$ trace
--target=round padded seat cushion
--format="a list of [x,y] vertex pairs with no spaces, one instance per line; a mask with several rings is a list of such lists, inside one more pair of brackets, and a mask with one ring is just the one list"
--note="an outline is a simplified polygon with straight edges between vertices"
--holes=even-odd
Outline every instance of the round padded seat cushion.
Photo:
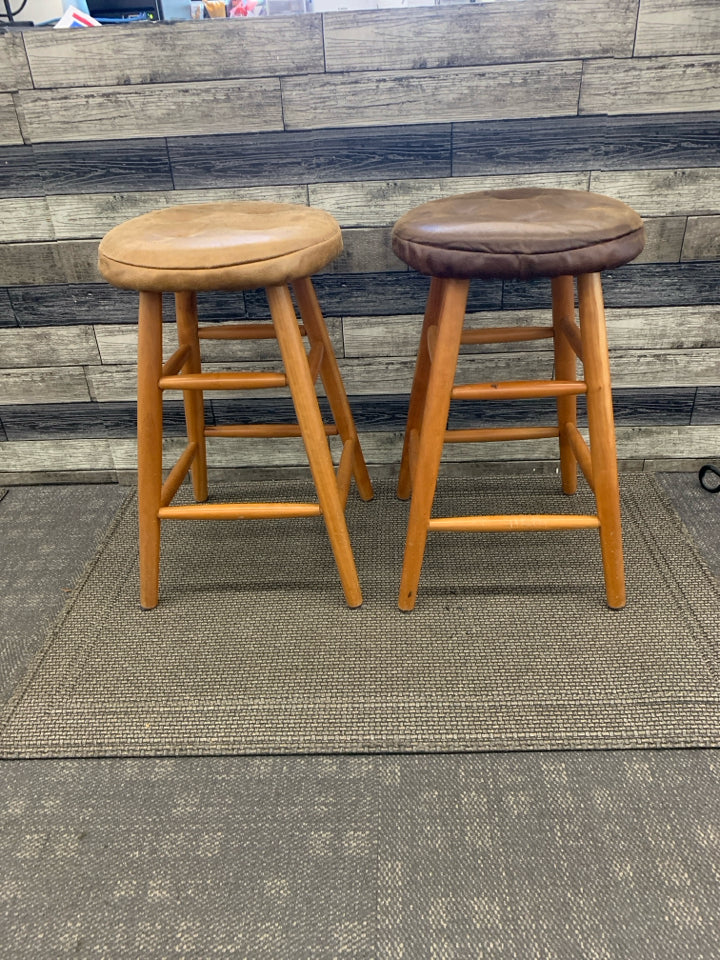
[[618,200],[584,191],[524,188],[462,194],[429,202],[411,210],[396,223],[392,235],[392,247],[397,256],[420,273],[445,278],[483,277],[524,279],[540,276],[581,275],[619,266],[632,260],[642,251],[645,240],[643,221],[633,209]]
[[341,252],[343,244],[339,226],[334,218],[324,211],[297,204],[230,201],[226,202],[179,205],[154,211],[127,221],[111,230],[100,243],[98,265],[103,276],[113,285],[137,290],[162,291],[245,289],[278,285],[317,272]]

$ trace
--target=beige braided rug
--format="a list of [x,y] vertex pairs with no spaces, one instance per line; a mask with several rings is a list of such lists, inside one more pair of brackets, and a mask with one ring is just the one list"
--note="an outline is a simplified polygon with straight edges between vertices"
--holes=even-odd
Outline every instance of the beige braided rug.
[[[597,535],[594,531],[518,534],[431,534],[415,613],[400,613],[396,601],[408,505],[395,500],[390,482],[379,482],[375,502],[364,504],[352,493],[347,512],[366,602],[359,610],[346,610],[321,519],[251,522],[166,522],[163,529],[162,599],[156,611],[142,612],[137,602],[135,497],[128,496],[100,551],[0,721],[0,753],[6,757],[101,756],[598,748],[720,745],[720,695],[717,622],[720,606],[717,587],[653,479],[632,473],[621,479],[629,603],[621,613],[605,606]],[[554,477],[440,479],[436,513],[571,512],[593,509],[587,492],[566,499]],[[215,488],[213,499],[283,499],[288,484]],[[293,483],[290,497],[312,499],[310,484]]]

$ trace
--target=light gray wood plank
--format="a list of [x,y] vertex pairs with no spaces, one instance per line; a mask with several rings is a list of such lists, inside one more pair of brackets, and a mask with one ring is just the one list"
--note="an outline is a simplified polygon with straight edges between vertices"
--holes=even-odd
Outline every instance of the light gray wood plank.
[[0,93],[0,146],[13,145],[20,145],[24,143],[17,114],[12,95],[8,93]]
[[669,352],[711,347],[720,349],[720,306],[678,306],[672,307],[653,307],[637,309],[607,308],[606,314],[609,342],[612,350],[656,349]]
[[103,280],[97,265],[99,240],[81,240],[61,241],[56,244],[60,261],[66,282],[72,284],[83,284],[100,282]]
[[279,82],[276,78],[263,79],[227,80],[189,84],[160,84],[120,87],[89,87],[49,91],[22,91],[16,95],[23,113],[24,128],[33,143],[124,139],[201,134],[244,132],[283,129]]
[[83,367],[37,367],[32,368],[0,370],[0,404],[66,403],[91,400]]
[[687,223],[687,218],[683,216],[675,217],[645,218],[646,243],[642,252],[633,262],[644,263],[679,262]]
[[[136,400],[137,392],[136,365],[134,364],[92,365],[85,368],[92,398],[100,402],[131,401]],[[281,363],[268,360],[258,362],[236,363],[206,363],[202,368],[208,372],[232,370],[254,371],[263,370],[281,370]],[[244,391],[239,394],[250,399],[260,397],[266,398],[280,396],[285,397],[289,395],[287,390],[272,390]],[[229,399],[238,397],[239,391],[212,391],[212,399]],[[182,392],[173,390],[164,392],[164,398],[170,400],[182,400]]]
[[0,471],[18,473],[26,472],[33,473],[37,472],[48,473],[60,471],[69,471],[73,473],[83,470],[94,471],[113,471],[111,444],[115,442],[100,439],[54,440],[33,440],[0,442]]
[[720,4],[715,0],[641,0],[635,42],[635,55],[639,57],[663,55],[720,53]]
[[235,200],[246,201],[270,200],[281,202],[305,204],[307,200],[307,188],[302,185],[276,187],[268,186],[211,190],[161,191],[151,192],[83,194],[48,196],[47,201],[57,239],[101,238],[108,231],[124,221],[154,210],[174,205]]
[[56,243],[44,242],[42,243],[20,243],[0,245],[0,286],[47,284],[59,283],[65,281],[65,274]]
[[106,25],[98,31],[33,31],[25,34],[32,75],[36,88],[68,87],[178,82],[316,73],[324,71],[321,17],[309,15],[295,18],[208,20],[204,22],[158,23],[147,27]]
[[589,173],[569,172],[554,174],[519,174],[504,176],[494,176],[314,184],[308,186],[310,204],[324,209],[333,214],[343,227],[360,226],[390,226],[402,215],[417,205],[450,195],[481,190],[531,186],[547,186],[581,190],[588,189]]
[[711,213],[720,213],[720,167],[671,170],[608,171],[591,173],[590,187],[592,191],[613,196],[627,203],[645,217],[656,217]]
[[421,69],[538,60],[557,60],[594,57],[631,57],[638,0],[606,0],[601,5],[589,0],[527,0],[522,4],[502,1],[450,8],[427,7],[408,9],[328,13],[323,17],[328,71]]
[[668,425],[655,427],[647,426],[629,426],[617,428],[618,456],[624,458],[694,458],[699,457],[716,458],[720,443],[720,425],[690,426],[678,426]]
[[41,196],[31,198],[12,198],[0,199],[0,242],[39,241],[55,239],[48,205],[46,199]]
[[654,386],[693,386],[716,385],[720,379],[720,349],[716,348],[705,349],[615,351],[611,348],[611,369],[613,385],[617,387]]
[[287,129],[305,129],[325,127],[386,126],[397,124],[399,116],[405,124],[568,115],[576,115],[582,65],[579,60],[563,62],[490,66],[483,68],[437,69],[384,73],[330,75],[314,78],[312,84],[302,77],[282,79],[283,110]]
[[[213,468],[224,467],[240,468],[249,466],[272,467],[307,465],[307,458],[302,440],[298,437],[279,440],[265,439],[241,439],[223,438],[208,441],[207,446],[208,465]],[[132,440],[122,439],[117,441],[113,440],[111,449],[114,465],[117,470],[134,470],[137,466],[137,444]],[[183,451],[186,442],[181,438],[166,438],[163,443],[163,466],[166,471],[170,469]],[[336,464],[339,456],[339,445],[336,438],[330,438],[330,444]],[[308,480],[310,475],[308,467]]]
[[720,57],[693,56],[626,60],[599,60],[586,62],[583,74],[579,110],[579,114],[644,114],[677,113],[720,110]]
[[3,66],[0,72],[0,91],[13,91],[21,89],[33,88],[23,39],[28,34],[10,33],[0,36],[0,62]]
[[700,217],[688,217],[687,228],[682,248],[682,260],[720,260],[720,216],[704,216]]
[[[79,366],[80,364],[100,363],[100,354],[91,326],[69,326],[49,328],[19,328],[0,330],[0,355],[3,367],[10,368]],[[41,396],[36,395],[35,402],[39,401]]]

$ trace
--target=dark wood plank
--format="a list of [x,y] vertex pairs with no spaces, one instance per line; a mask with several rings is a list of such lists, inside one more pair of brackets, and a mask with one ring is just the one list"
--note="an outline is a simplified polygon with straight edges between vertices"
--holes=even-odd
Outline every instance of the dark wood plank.
[[42,242],[40,243],[20,243],[0,244],[0,283],[6,286],[62,283],[66,278],[64,270],[61,262],[57,244],[53,242]]
[[720,165],[720,112],[698,114],[614,117],[567,117],[561,118],[493,121],[453,125],[453,176],[481,174],[548,171],[699,167]]
[[0,442],[7,441],[7,435],[1,417],[0,420]]
[[376,228],[343,228],[344,249],[342,253],[324,268],[320,273],[374,273],[406,271],[410,269],[393,253],[391,246],[391,227],[380,227]]
[[9,440],[67,439],[76,438],[94,439],[106,436],[106,429],[101,405],[93,401],[82,403],[70,403],[22,405],[7,405],[0,407],[0,416]]
[[454,69],[405,70],[401,72],[328,74],[314,78],[311,83],[305,78],[291,77],[282,79],[283,112],[286,129],[306,129],[332,127],[393,126],[401,116],[407,124],[546,116],[575,115],[582,69],[580,60],[562,62],[500,65]]
[[0,327],[12,327],[17,326],[17,319],[10,300],[9,290],[0,288]]
[[13,32],[0,34],[0,61],[4,65],[0,72],[0,91],[11,91],[32,88],[32,82],[22,34]]
[[42,178],[35,162],[31,146],[16,146],[0,147],[0,197],[33,197],[42,196],[45,192]]
[[720,52],[720,6],[716,0],[641,0],[635,45],[635,56],[641,57],[662,55],[716,53]]
[[275,77],[245,80],[225,80],[192,84],[164,83],[119,87],[88,87],[20,92],[16,94],[26,134],[33,143],[75,141],[143,139],[160,136],[247,132],[282,129],[283,123],[279,82]]
[[586,61],[583,73],[579,107],[579,114],[656,114],[666,112],[683,112],[716,111],[720,109],[720,85],[718,81],[718,57],[693,56],[689,57],[669,57],[628,60],[604,60]]
[[168,146],[176,189],[269,184],[312,183],[326,181],[347,181],[421,177],[442,177],[450,175],[450,124],[398,127],[318,130],[312,133],[290,131],[226,136],[170,138]]
[[[318,275],[313,281],[322,310],[327,317],[348,316],[385,316],[423,312],[429,288],[429,278],[415,273],[398,273],[350,274],[338,275]],[[472,284],[468,305],[468,310],[498,309],[501,301],[501,281],[490,281],[482,284]],[[246,291],[247,312],[250,317],[267,317],[269,313],[264,291]]]
[[[606,305],[610,307],[639,307],[716,304],[720,279],[720,262],[697,263],[693,262],[677,264],[651,264],[631,265],[603,273],[603,285]],[[550,281],[538,280],[533,282],[505,281],[503,289],[503,307],[507,309],[526,309],[548,305],[550,301]]]
[[[37,88],[145,84],[317,73],[324,70],[321,16],[306,15],[302,17],[208,20],[204,22],[166,22],[149,24],[107,25],[96,31],[27,31],[25,38],[34,83]],[[237,103],[247,108],[248,100],[241,97]]]
[[38,172],[44,180],[46,194],[70,194],[173,190],[173,184],[166,144],[164,139],[147,139],[143,140],[37,144],[32,148]]
[[691,421],[693,425],[714,424],[720,424],[720,386],[707,386],[698,388]]
[[638,0],[606,0],[601,5],[588,0],[526,0],[521,4],[500,2],[446,8],[426,7],[403,10],[371,10],[348,13],[326,13],[324,23],[327,66],[328,71],[412,69],[538,60],[558,60],[579,57],[631,56]]

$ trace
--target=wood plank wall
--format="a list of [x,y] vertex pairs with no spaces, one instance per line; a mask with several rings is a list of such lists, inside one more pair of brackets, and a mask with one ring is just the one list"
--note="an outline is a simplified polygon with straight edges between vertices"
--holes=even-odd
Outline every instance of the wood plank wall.
[[[605,279],[620,454],[627,468],[688,467],[720,455],[720,3],[713,0],[499,0],[493,3],[221,22],[140,24],[81,31],[29,30],[0,34],[0,482],[90,477],[111,481],[134,466],[135,295],[105,286],[95,266],[98,239],[115,224],[152,208],[224,197],[277,199],[318,205],[336,214],[344,230],[346,251],[317,281],[369,460],[387,466],[396,462],[427,280],[408,271],[389,251],[389,227],[402,212],[430,198],[468,190],[534,184],[590,189],[627,200],[647,219],[648,246],[637,262],[608,274]],[[548,283],[497,283],[473,284],[469,309],[481,323],[533,323],[547,317]],[[544,341],[513,349],[477,348],[461,362],[471,379],[549,375],[553,360]],[[216,466],[300,464],[304,458],[297,443],[214,441],[209,457]],[[545,463],[556,458],[552,442],[448,448],[449,459]],[[270,394],[240,402],[215,394],[206,404],[210,422],[258,413],[279,419],[288,414],[288,400]],[[263,294],[203,295],[203,316],[216,320],[267,316]],[[267,342],[249,348],[215,343],[206,356],[213,368],[264,366],[276,358]],[[515,422],[529,412],[526,404],[459,406],[454,421]],[[168,449],[175,448],[183,424],[179,401],[171,396],[167,405]]]

